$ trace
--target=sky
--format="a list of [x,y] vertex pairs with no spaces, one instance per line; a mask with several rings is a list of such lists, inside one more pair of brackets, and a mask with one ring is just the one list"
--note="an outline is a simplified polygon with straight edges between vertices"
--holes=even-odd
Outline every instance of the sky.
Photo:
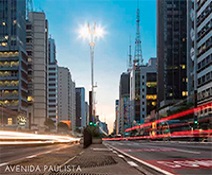
[[79,30],[81,26],[87,23],[101,25],[105,31],[104,37],[96,41],[94,57],[94,80],[97,84],[96,93],[96,109],[101,121],[105,121],[108,125],[110,132],[112,132],[115,119],[115,101],[119,96],[119,83],[121,73],[127,71],[128,50],[130,42],[132,46],[132,55],[134,55],[134,47],[136,28],[136,10],[139,5],[140,11],[140,19],[142,48],[144,63],[146,63],[150,57],[156,57],[156,0],[139,0],[139,4],[136,0],[33,0],[33,7],[35,11],[44,11],[49,23],[49,33],[56,43],[56,55],[59,66],[69,67],[72,77],[76,84],[76,87],[85,87],[86,93],[86,101],[88,101],[88,91],[91,90],[91,80],[90,53],[89,46],[87,41],[79,37]]

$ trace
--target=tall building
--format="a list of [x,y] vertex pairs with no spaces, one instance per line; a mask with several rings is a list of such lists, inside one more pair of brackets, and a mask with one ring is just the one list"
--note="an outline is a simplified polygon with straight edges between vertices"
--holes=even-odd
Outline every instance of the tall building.
[[181,100],[186,98],[188,94],[187,89],[187,71],[186,73],[187,66],[187,62],[186,55],[187,51],[186,46],[187,32],[186,5],[187,1],[173,0],[157,0],[157,51],[158,83],[157,91],[158,95],[158,108],[166,105],[173,104]]
[[120,78],[119,91],[119,114],[117,119],[118,131],[119,134],[124,134],[124,130],[129,127],[131,126],[132,120],[130,116],[130,73],[128,72],[126,73],[122,73]]
[[156,58],[150,58],[147,65],[141,67],[141,75],[140,73],[141,80],[140,99],[141,113],[140,122],[138,123],[143,123],[145,119],[150,113],[152,110],[156,109],[157,99],[157,77]]
[[212,8],[212,2],[209,0],[207,1],[200,1],[196,2],[197,4],[195,5],[196,9],[195,8],[197,16],[196,14],[197,19],[196,24],[196,32],[197,32],[196,36],[197,60],[197,104],[198,106],[212,101],[212,12],[211,14]]
[[89,119],[89,106],[88,102],[85,102],[85,108],[86,122],[86,126],[89,125],[90,120]]
[[56,48],[54,39],[50,38],[49,38],[48,42],[49,46],[49,53],[48,70],[48,78],[47,83],[48,81],[47,87],[48,85],[48,94],[47,98],[48,98],[47,104],[48,102],[47,113],[47,118],[48,118],[52,119],[57,125],[58,113],[58,91],[57,93],[58,87],[57,89],[58,83],[58,67],[56,57]]
[[115,129],[114,128],[115,132],[114,134],[117,134],[115,135],[119,134],[119,128],[118,124],[119,112],[119,100],[115,100],[115,116],[116,120],[115,118],[115,125],[114,127]]
[[197,68],[196,49],[195,35],[196,31],[196,14],[194,8],[194,2],[190,1],[187,0],[187,78],[188,82],[187,83],[188,97],[188,102],[195,104],[195,93],[197,90],[197,76],[196,72]]
[[81,128],[85,127],[87,122],[85,121],[87,120],[86,115],[85,98],[85,89],[83,87],[79,87],[77,88],[76,89],[76,126],[77,128]]
[[[26,42],[26,21],[25,17],[26,11],[26,4],[25,0],[0,0],[0,89],[1,93],[0,100],[1,106],[9,110],[13,110],[18,112],[18,115],[12,115],[7,117],[1,116],[3,119],[3,124],[8,124],[12,126],[17,126],[19,122],[19,116],[23,117],[25,121],[28,121],[27,116],[27,86],[28,82],[27,77],[27,65]],[[24,123],[24,127],[28,127],[28,123]]]
[[48,38],[48,22],[46,19],[45,13],[41,12],[30,12],[28,15],[28,19],[26,28],[27,34],[26,43],[27,41],[27,52],[29,57],[28,60],[28,73],[29,77],[28,92],[28,98],[29,104],[28,113],[32,127],[31,129],[35,128],[38,129],[45,129],[44,123],[47,117],[47,108],[48,100],[47,102],[48,92],[47,80],[48,76]]
[[70,94],[70,101],[69,106],[71,107],[69,107],[71,119],[72,129],[72,131],[75,131],[76,127],[76,91],[75,87],[76,87],[75,83],[71,78],[71,76],[69,80],[70,86],[69,92]]
[[76,106],[75,99],[75,84],[72,80],[70,72],[68,68],[62,67],[58,67],[58,119],[59,121],[64,120],[72,121],[71,122],[72,126],[72,130],[76,129],[75,128],[75,104]]
[[[187,53],[188,69],[187,73],[188,75],[188,88],[189,94],[192,98],[189,102],[193,102],[194,106],[199,106],[208,103],[212,101],[212,66],[211,62],[212,58],[212,15],[211,11],[212,7],[212,1],[188,1],[187,14],[188,28],[187,32],[188,38],[187,44],[188,54]],[[198,113],[199,120],[209,116],[210,106],[204,110]]]
[[94,122],[95,120],[93,116],[92,117],[92,112],[93,106],[92,108],[93,104],[92,101],[93,103],[92,99],[93,99],[92,95],[92,91],[89,91],[89,122]]

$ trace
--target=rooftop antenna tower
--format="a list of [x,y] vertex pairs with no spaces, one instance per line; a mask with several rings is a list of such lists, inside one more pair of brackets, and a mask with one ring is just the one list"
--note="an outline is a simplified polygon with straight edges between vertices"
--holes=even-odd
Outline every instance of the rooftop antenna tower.
[[33,1],[31,0],[27,0],[27,4],[26,7],[27,7],[26,12],[26,16],[28,19],[29,12],[32,12],[33,10]]
[[128,73],[131,69],[132,71],[132,60],[131,47],[131,38],[130,36],[129,42],[130,42],[129,47],[129,51],[128,55],[129,53],[128,57],[129,55],[128,68]]
[[134,61],[133,59],[134,66],[136,66],[143,65],[142,50],[141,46],[140,31],[140,15],[139,4],[139,0],[137,2],[136,22],[136,31],[135,46],[135,50]]

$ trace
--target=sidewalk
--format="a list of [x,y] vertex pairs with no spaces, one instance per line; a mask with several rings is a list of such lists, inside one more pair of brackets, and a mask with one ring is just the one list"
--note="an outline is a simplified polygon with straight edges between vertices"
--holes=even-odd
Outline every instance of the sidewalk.
[[[43,154],[36,157],[26,158],[24,160],[12,163],[12,164],[0,167],[0,174],[9,175],[69,175],[138,175],[143,174],[140,172],[132,166],[131,166],[124,160],[111,150],[102,144],[94,144],[85,149],[82,148],[82,145],[78,144],[76,145],[71,145],[67,148],[57,151],[46,154]],[[6,169],[7,166],[10,166],[10,168]],[[20,168],[23,167],[23,170]]]
[[[112,152],[113,151],[105,146],[106,145],[100,144],[92,144],[92,145],[85,149],[77,157],[66,164],[66,166],[71,165],[75,165],[80,167],[82,171],[80,172],[75,172],[76,175],[126,175],[136,175],[143,174],[131,166],[125,161],[116,154]],[[49,173],[52,175],[58,175],[61,173]]]

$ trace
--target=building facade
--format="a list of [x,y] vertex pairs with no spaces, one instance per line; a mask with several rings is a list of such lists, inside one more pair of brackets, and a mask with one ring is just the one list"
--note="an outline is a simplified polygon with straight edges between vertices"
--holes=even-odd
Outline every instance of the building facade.
[[29,57],[28,62],[28,73],[29,77],[28,92],[28,99],[29,103],[28,114],[30,118],[30,122],[32,127],[31,129],[45,129],[44,123],[47,118],[47,110],[48,98],[47,100],[48,92],[47,80],[48,78],[48,55],[49,57],[48,50],[48,22],[46,19],[45,13],[41,12],[30,12],[28,15],[28,19],[26,28],[27,34],[27,52]]
[[145,118],[150,114],[152,110],[156,109],[157,99],[157,68],[156,64],[157,60],[156,58],[150,58],[147,65],[142,67],[141,68],[141,76],[140,74],[141,80],[140,84],[141,82],[140,88],[141,86],[140,93],[140,99],[141,107],[140,112],[141,110],[141,115],[140,122],[143,123],[144,123]]
[[58,67],[58,119],[59,121],[64,120],[66,120],[71,121],[72,127],[73,131],[74,129],[75,121],[74,117],[75,119],[75,84],[72,80],[70,72],[68,68],[62,67]]
[[85,97],[85,88],[81,87],[77,87],[79,88],[76,88],[76,126],[77,128],[81,128],[85,127],[87,122],[85,121],[87,120],[86,115]]
[[[196,43],[197,53],[196,57],[197,61],[197,105],[199,106],[207,103],[212,101],[212,12],[211,14],[212,8],[212,2],[210,1],[204,1],[201,0],[197,1],[195,6],[196,16]],[[209,111],[209,107],[203,114],[199,114],[200,117],[204,117],[205,115],[207,116]]]
[[126,73],[122,73],[120,78],[119,91],[119,113],[117,123],[119,132],[118,130],[119,135],[120,134],[124,134],[125,129],[131,127],[132,119],[129,117],[131,116],[130,113],[130,73],[128,72]]
[[52,119],[57,125],[58,113],[58,91],[57,93],[58,87],[58,67],[56,57],[56,47],[54,39],[50,38],[49,38],[48,42],[49,46],[49,53],[48,70],[48,81],[47,79],[48,85],[48,94],[47,98],[48,98],[47,104],[48,102],[47,109],[47,118],[48,118]]
[[18,126],[20,117],[25,119],[26,123],[22,123],[23,127],[28,127],[29,123],[26,121],[30,121],[27,118],[27,86],[28,82],[27,71],[27,65],[26,42],[26,15],[25,17],[26,9],[26,4],[25,0],[0,0],[0,62],[0,88],[1,94],[0,99],[1,107],[18,112],[17,115],[12,115],[8,117],[1,116],[1,121],[2,125]]
[[188,93],[187,90],[187,61],[186,57],[187,53],[186,45],[187,33],[187,21],[186,17],[187,11],[186,7],[187,1],[168,0],[160,1],[162,0],[157,0],[157,56],[158,78],[157,76],[158,84],[157,88],[158,98],[158,108],[166,105],[173,104],[183,99],[187,98]]
[[140,124],[144,123],[145,119],[150,113],[152,110],[156,108],[157,100],[157,79],[156,58],[150,58],[147,65],[141,65],[134,70],[131,71],[130,76],[130,101],[131,105],[130,109],[131,117],[132,124]]
[[115,119],[116,117],[115,122],[114,129],[115,133],[114,134],[118,135],[119,133],[119,127],[118,123],[119,113],[119,100],[115,100]]
[[[212,46],[212,16],[211,12],[212,8],[212,1],[204,1],[200,0],[198,1],[187,1],[188,6],[187,7],[187,14],[188,28],[187,32],[188,37],[187,46],[188,51],[187,60],[189,65],[188,74],[188,88],[189,94],[192,98],[188,101],[192,102],[195,107],[203,105],[208,104],[212,101]],[[210,106],[207,108],[201,111],[196,114],[198,118],[200,125],[204,121],[210,123],[211,121],[205,118],[210,118],[211,112]]]

